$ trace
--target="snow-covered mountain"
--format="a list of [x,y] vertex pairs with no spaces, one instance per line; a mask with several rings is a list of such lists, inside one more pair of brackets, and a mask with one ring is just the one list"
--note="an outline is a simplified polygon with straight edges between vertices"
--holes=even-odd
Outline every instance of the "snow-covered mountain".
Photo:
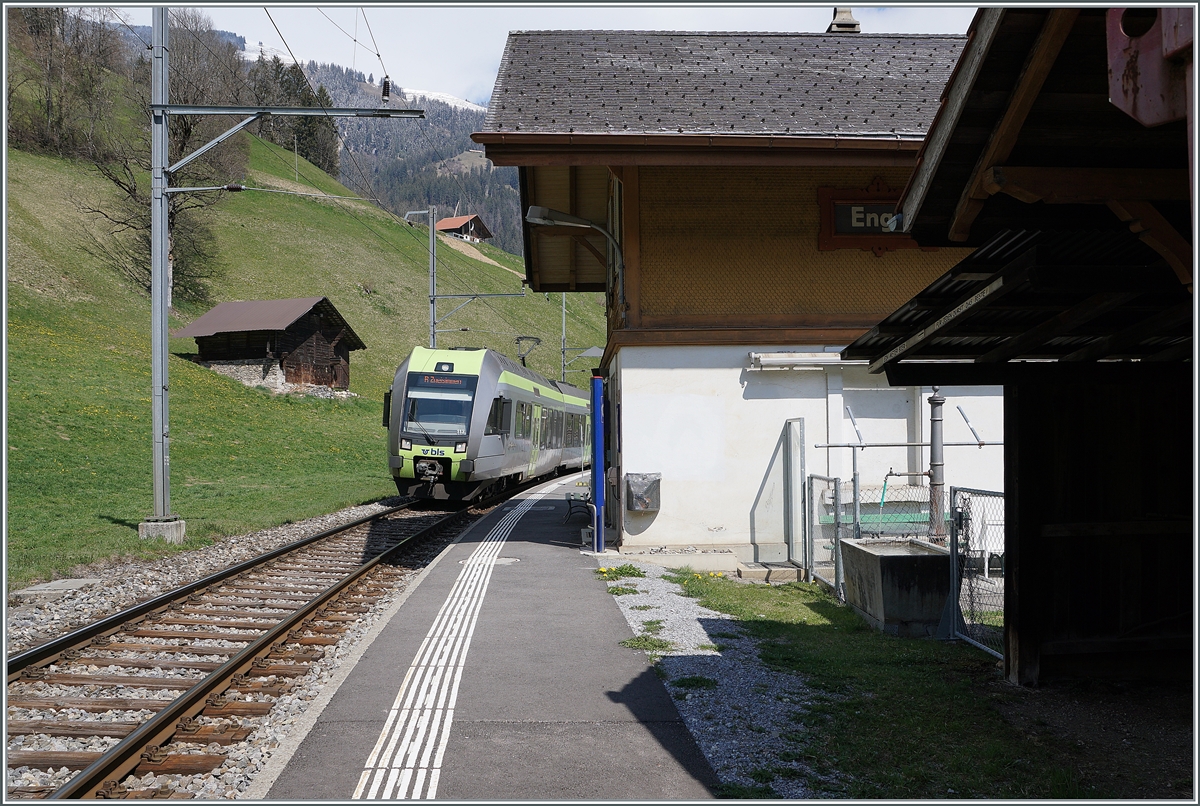
[[444,103],[456,108],[465,109],[473,111],[486,112],[488,108],[446,93],[407,88],[403,88],[399,91],[409,98],[424,97]]
[[[424,97],[444,103],[456,108],[482,112],[486,112],[488,108],[443,92],[432,91],[408,88],[395,88],[395,92],[400,93],[409,98]],[[264,45],[260,42],[256,43],[247,42],[245,48],[241,53],[242,57],[245,61],[252,62],[256,61],[261,54],[268,61],[277,56],[286,64],[291,64],[294,59],[286,52]]]
[[290,64],[294,61],[288,52],[267,46],[264,46],[262,42],[252,43],[247,41],[245,45],[245,49],[241,51],[241,55],[244,61],[255,62],[261,54],[268,61],[277,56],[286,64]]

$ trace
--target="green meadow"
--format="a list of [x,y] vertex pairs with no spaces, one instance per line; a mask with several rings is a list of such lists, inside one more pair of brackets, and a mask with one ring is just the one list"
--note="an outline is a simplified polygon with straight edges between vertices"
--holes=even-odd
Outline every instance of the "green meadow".
[[[285,395],[249,388],[194,364],[195,340],[171,338],[169,343],[171,510],[188,522],[184,549],[395,494],[386,466],[380,403],[400,360],[428,338],[428,230],[406,224],[369,203],[249,190],[224,198],[209,211],[221,273],[211,284],[211,300],[173,309],[169,327],[177,329],[219,301],[327,296],[368,346],[351,354],[350,390],[359,396],[338,401]],[[153,510],[149,299],[90,253],[84,233],[92,224],[82,209],[112,198],[112,188],[85,164],[9,149],[7,168],[7,401],[6,580],[10,589],[79,572],[79,566],[120,557],[153,557],[181,549],[139,539],[136,525]],[[439,346],[488,346],[516,356],[516,334],[542,338],[528,364],[552,378],[559,373],[560,297],[529,293],[524,299],[474,300],[441,326],[469,329],[439,335]],[[517,293],[521,287],[522,259],[485,245],[480,251],[500,267],[438,244],[438,293]],[[301,159],[297,183],[292,153],[253,139],[245,184],[250,188],[348,196],[352,193]],[[599,295],[568,296],[568,345],[604,345],[603,306]]]

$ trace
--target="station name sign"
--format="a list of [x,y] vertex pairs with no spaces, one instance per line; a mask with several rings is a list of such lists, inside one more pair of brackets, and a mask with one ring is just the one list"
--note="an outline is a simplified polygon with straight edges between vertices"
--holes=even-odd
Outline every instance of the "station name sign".
[[894,234],[888,231],[888,225],[894,214],[894,204],[864,203],[841,203],[834,203],[834,232],[839,235]]
[[866,188],[840,188],[824,187],[818,188],[818,202],[820,214],[818,250],[858,249],[871,251],[878,257],[894,249],[919,248],[917,243],[905,233],[889,231],[888,226],[894,217],[900,190],[889,187],[881,177],[877,177]]

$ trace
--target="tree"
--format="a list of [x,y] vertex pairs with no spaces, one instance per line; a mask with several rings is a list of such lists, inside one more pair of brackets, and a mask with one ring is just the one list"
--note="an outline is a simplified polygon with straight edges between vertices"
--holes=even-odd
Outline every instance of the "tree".
[[[141,125],[131,126],[113,115],[103,119],[87,153],[97,171],[119,191],[118,202],[83,202],[83,209],[92,216],[94,229],[89,233],[88,248],[148,292],[150,288],[150,128],[149,93],[151,64],[140,55],[131,72],[129,104],[143,112]],[[245,89],[244,68],[235,45],[216,36],[208,17],[193,9],[172,10],[170,24],[169,98],[172,103],[216,105],[241,103]],[[205,210],[220,199],[220,193],[173,193],[168,196],[168,230],[170,234],[168,265],[169,295],[200,299],[207,295],[207,281],[218,273],[213,236],[206,222]],[[238,141],[227,141],[170,176],[174,188],[225,185],[244,174],[249,153]],[[168,130],[168,158],[171,165],[216,137],[229,125],[215,116],[170,115]]]
[[9,139],[12,144],[66,156],[78,156],[87,151],[99,121],[112,113],[116,87],[127,76],[130,63],[129,53],[114,30],[105,21],[106,11],[98,9],[26,8],[8,10],[10,46],[7,97]]
[[[299,153],[324,172],[336,178],[339,170],[339,140],[337,128],[330,117],[303,117],[297,121],[297,146]],[[324,85],[320,85],[315,96],[310,92],[303,105],[329,109],[333,104]]]

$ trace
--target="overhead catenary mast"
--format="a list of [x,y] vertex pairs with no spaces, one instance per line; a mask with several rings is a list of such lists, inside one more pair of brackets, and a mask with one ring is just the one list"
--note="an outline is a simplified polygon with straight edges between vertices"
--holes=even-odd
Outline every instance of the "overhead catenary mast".
[[[268,115],[378,118],[424,118],[424,110],[315,107],[218,106],[169,104],[169,77],[168,12],[167,7],[152,8],[151,164],[151,311],[153,471],[153,513],[138,525],[139,537],[160,538],[173,543],[184,542],[186,523],[171,511],[169,477],[169,418],[167,324],[169,309],[169,268],[168,195],[173,192],[238,189],[233,186],[209,188],[170,188],[170,176],[190,162],[252,123]],[[170,114],[211,115],[249,115],[244,120],[173,165],[169,165],[168,128]]]

